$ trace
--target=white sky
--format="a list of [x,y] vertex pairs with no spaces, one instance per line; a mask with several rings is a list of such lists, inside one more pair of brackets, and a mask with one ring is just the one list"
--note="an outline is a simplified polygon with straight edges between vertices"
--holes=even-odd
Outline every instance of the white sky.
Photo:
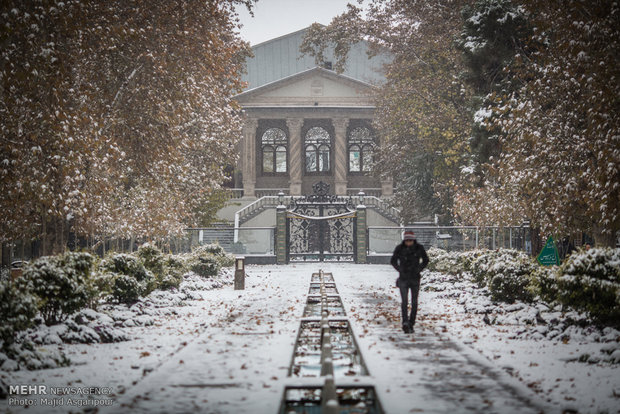
[[347,3],[357,4],[357,0],[258,0],[254,8],[254,19],[250,16],[246,8],[242,7],[238,9],[243,26],[241,30],[241,37],[253,45],[305,28],[315,22],[327,25],[333,18],[346,10]]

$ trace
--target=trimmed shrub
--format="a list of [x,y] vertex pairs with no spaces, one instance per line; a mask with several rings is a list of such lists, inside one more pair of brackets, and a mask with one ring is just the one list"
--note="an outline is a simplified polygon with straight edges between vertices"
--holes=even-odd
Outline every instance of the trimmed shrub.
[[558,292],[557,276],[559,267],[555,266],[537,266],[531,274],[530,277],[530,283],[528,290],[531,292],[532,296],[537,296],[545,302],[550,303],[557,302],[559,290]]
[[113,297],[121,303],[130,304],[136,302],[145,292],[145,286],[132,276],[122,274],[118,274],[113,276],[112,280],[111,293]]
[[462,252],[458,254],[457,261],[458,265],[462,270],[464,272],[472,272],[473,267],[473,263],[481,256],[486,252],[483,250],[472,250],[470,251]]
[[135,255],[140,258],[145,268],[153,273],[156,278],[161,278],[164,274],[164,261],[165,257],[161,250],[154,245],[150,243],[145,243],[139,247]]
[[513,303],[517,300],[529,302],[533,301],[533,296],[530,290],[528,290],[529,280],[528,276],[524,274],[518,274],[510,271],[505,273],[499,273],[491,277],[488,284],[489,290],[491,294],[491,298],[495,301],[500,301],[509,303]]
[[471,261],[471,273],[475,282],[481,287],[485,286],[490,278],[490,270],[489,272],[490,267],[493,263],[493,258],[494,252],[492,251],[482,253]]
[[220,269],[221,265],[218,259],[218,255],[226,254],[219,245],[203,245],[194,249],[187,259],[188,268],[193,272],[202,277],[209,277],[216,276]]
[[164,290],[178,288],[183,280],[183,275],[187,272],[187,268],[183,259],[172,255],[166,255],[163,260],[164,275],[158,280],[158,288]]
[[520,251],[507,249],[501,249],[493,253],[487,267],[487,273],[485,277],[493,300],[512,303],[516,300],[528,301],[532,301],[533,297],[528,289],[530,278],[530,274],[535,270],[536,266],[532,259],[525,253]]
[[10,281],[0,281],[0,321],[0,339],[5,347],[14,342],[14,333],[26,329],[32,325],[32,321],[37,313],[37,302],[35,297],[29,292],[18,288],[15,284]]
[[434,247],[428,248],[427,254],[429,258],[429,263],[427,267],[429,270],[434,271],[451,274],[459,274],[461,271],[460,267],[458,264],[458,254],[446,252],[445,250]]
[[93,256],[87,253],[78,253],[70,252],[63,255],[44,257],[26,265],[24,271],[23,276],[19,281],[20,288],[33,292],[39,299],[39,309],[47,325],[52,325],[64,320],[71,314],[86,306],[90,299],[91,291],[89,285],[91,267],[95,260]]
[[100,269],[104,272],[110,272],[119,275],[129,276],[133,278],[143,286],[141,290],[143,295],[150,293],[156,286],[156,280],[152,272],[146,269],[142,261],[133,255],[120,253],[122,254],[113,254],[105,258],[101,263]]
[[235,259],[234,255],[229,254],[218,244],[205,244],[195,249],[194,252],[199,251],[199,254],[212,254],[216,259],[220,267],[230,267],[235,265]]
[[190,258],[188,262],[189,268],[190,270],[200,276],[205,277],[209,277],[216,276],[219,271],[220,266],[215,256],[208,254]]
[[102,271],[98,270],[93,273],[90,280],[89,287],[91,291],[91,300],[89,304],[89,307],[96,310],[99,300],[104,298],[107,296],[112,294],[112,289],[114,281],[115,275],[114,273]]
[[570,255],[566,261],[559,267],[558,288],[558,299],[560,303],[570,306],[574,309],[587,312],[594,318],[604,323],[620,324],[620,248],[593,248],[587,251],[581,250]]

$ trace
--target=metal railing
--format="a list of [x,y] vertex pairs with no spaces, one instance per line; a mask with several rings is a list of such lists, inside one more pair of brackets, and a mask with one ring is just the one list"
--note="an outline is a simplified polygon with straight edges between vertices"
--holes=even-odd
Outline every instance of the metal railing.
[[365,196],[363,203],[368,207],[374,208],[380,210],[384,212],[389,216],[393,217],[395,219],[400,219],[400,210],[397,209],[391,206],[385,201],[377,197],[373,196]]
[[380,188],[347,188],[347,195],[350,196],[356,196],[361,192],[362,192],[367,196],[381,197],[382,195],[382,189]]
[[368,254],[391,254],[395,246],[401,242],[404,230],[413,230],[418,241],[427,248],[436,247],[451,251],[458,250],[462,251],[483,248],[495,249],[502,248],[508,248],[521,250],[531,254],[531,232],[529,226],[525,225],[521,226],[507,227],[492,226],[483,228],[474,226],[453,226],[419,225],[414,224],[401,226],[369,226],[367,230],[368,244]]
[[[229,253],[239,254],[262,255],[275,255],[275,227],[231,227],[209,227],[185,229],[189,235],[190,243],[189,250],[197,245],[208,243],[217,243]],[[233,241],[231,233],[236,235]],[[221,233],[219,238],[214,234]]]

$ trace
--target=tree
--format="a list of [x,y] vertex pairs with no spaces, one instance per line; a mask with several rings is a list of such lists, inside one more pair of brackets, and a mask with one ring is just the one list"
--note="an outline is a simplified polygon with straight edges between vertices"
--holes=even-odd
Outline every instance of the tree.
[[489,93],[507,94],[519,86],[519,80],[514,78],[505,68],[511,65],[517,54],[528,55],[527,46],[525,42],[530,30],[524,10],[521,6],[510,0],[479,0],[473,5],[467,5],[463,10],[463,27],[457,42],[457,47],[463,54],[465,68],[463,79],[472,87],[474,95],[472,103],[473,123],[470,143],[472,154],[472,165],[479,179],[478,186],[484,179],[484,165],[493,157],[497,157],[501,150],[499,143],[500,129],[487,127],[484,122],[491,113],[488,108],[492,103],[489,99]]
[[63,249],[68,230],[84,235],[160,238],[167,237],[204,218],[200,206],[207,204],[224,179],[223,168],[235,160],[234,146],[241,130],[240,109],[230,98],[241,89],[239,74],[250,47],[237,36],[234,6],[240,4],[252,7],[253,0],[128,1],[92,2],[41,0],[36,2],[4,2],[0,11],[5,23],[0,30],[1,57],[0,76],[2,102],[0,112],[2,194],[0,200],[1,230],[5,240],[51,235],[56,239],[56,249]]
[[[544,232],[563,235],[578,231],[593,233],[599,242],[613,245],[613,237],[620,229],[620,120],[618,116],[620,36],[620,6],[616,2],[571,0],[567,2],[534,0],[523,0],[522,5],[533,29],[528,41],[534,50],[527,56],[520,55],[508,69],[523,85],[509,94],[491,94],[493,116],[486,120],[489,126],[502,129],[501,142],[502,154],[494,164],[497,181],[515,191],[524,214]],[[497,201],[501,209],[513,208],[510,200]]]
[[407,222],[419,219],[432,213],[448,213],[452,205],[455,185],[458,181],[460,166],[468,159],[467,136],[470,120],[469,108],[470,90],[459,78],[463,65],[461,53],[456,49],[454,40],[458,34],[461,24],[460,9],[471,2],[463,0],[421,0],[411,1],[397,0],[387,1],[373,0],[368,7],[365,19],[362,19],[362,8],[350,5],[346,13],[336,18],[326,28],[316,24],[310,28],[301,51],[313,54],[319,63],[327,47],[333,45],[338,60],[335,69],[342,70],[351,43],[366,39],[374,53],[388,52],[394,59],[385,68],[387,83],[377,86],[375,126],[381,137],[381,145],[375,167],[376,174],[395,178],[397,189],[395,201],[401,208],[403,217]]

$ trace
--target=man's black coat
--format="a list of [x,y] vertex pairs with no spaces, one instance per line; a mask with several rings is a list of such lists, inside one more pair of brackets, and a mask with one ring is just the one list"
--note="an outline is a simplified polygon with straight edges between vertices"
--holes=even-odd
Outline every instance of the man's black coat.
[[414,240],[413,244],[409,248],[405,245],[404,241],[395,248],[391,261],[392,266],[400,273],[399,279],[409,281],[419,281],[421,271],[428,265],[429,259],[423,246]]

